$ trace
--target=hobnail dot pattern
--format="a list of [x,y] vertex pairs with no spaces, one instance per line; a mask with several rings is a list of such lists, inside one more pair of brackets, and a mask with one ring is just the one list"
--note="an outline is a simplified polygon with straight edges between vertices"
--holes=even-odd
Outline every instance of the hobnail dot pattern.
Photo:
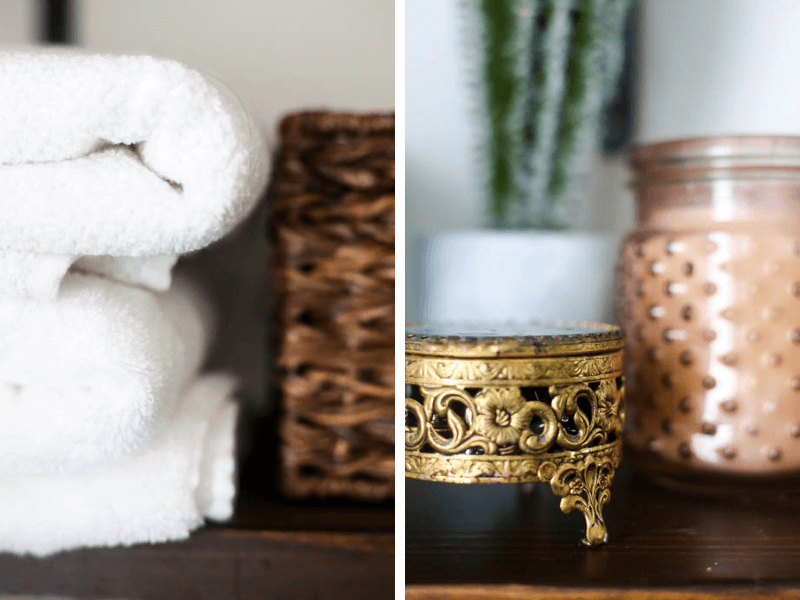
[[626,353],[629,418],[627,441],[632,447],[693,468],[746,474],[795,470],[800,468],[800,238],[791,235],[716,231],[690,234],[661,233],[631,235],[623,250],[622,276],[623,288],[622,320],[627,339]]

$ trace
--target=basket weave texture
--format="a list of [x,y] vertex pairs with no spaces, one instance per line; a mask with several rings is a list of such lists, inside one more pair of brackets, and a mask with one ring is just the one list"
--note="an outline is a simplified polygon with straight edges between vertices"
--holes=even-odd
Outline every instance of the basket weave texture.
[[394,495],[394,184],[394,114],[359,115],[325,112],[306,112],[289,115],[281,121],[279,150],[271,195],[270,234],[274,250],[274,288],[277,295],[277,382],[281,398],[282,482],[284,493],[293,496],[346,496],[364,500],[382,500]]

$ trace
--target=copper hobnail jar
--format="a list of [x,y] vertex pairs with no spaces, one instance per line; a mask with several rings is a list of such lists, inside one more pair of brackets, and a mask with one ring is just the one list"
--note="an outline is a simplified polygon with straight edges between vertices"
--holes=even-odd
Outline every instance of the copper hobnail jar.
[[638,208],[638,226],[626,239],[623,250],[622,275],[623,291],[622,320],[627,339],[626,366],[629,414],[625,446],[640,470],[663,481],[691,484],[751,484],[754,478],[785,482],[800,473],[800,137],[721,137],[667,142],[639,147],[631,157]]

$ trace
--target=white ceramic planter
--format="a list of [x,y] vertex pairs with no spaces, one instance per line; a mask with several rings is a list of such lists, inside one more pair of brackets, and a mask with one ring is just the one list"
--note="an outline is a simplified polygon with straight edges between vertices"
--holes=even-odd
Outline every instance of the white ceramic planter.
[[463,320],[480,319],[500,320],[561,319],[616,323],[615,269],[618,260],[619,236],[581,232],[503,231],[446,232],[423,240],[420,245],[420,273],[417,314],[420,320]]

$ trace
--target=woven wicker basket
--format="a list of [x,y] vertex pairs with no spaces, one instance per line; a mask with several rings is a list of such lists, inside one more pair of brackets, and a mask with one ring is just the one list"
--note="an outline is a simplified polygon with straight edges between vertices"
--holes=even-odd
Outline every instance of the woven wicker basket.
[[293,496],[347,496],[365,500],[382,500],[394,495],[394,206],[394,115],[358,115],[323,112],[308,112],[285,116],[280,127],[281,141],[271,195],[270,234],[274,249],[274,288],[277,295],[277,379],[281,400],[282,481],[285,494]]

